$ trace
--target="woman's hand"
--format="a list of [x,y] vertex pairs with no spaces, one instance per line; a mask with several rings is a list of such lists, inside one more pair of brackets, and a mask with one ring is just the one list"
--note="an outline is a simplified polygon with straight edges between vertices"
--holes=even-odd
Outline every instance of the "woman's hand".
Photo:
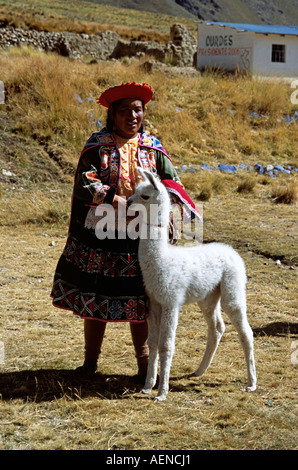
[[115,195],[112,204],[115,209],[121,210],[122,209],[123,211],[125,207],[125,211],[126,213],[127,202],[126,198],[122,197],[118,195]]

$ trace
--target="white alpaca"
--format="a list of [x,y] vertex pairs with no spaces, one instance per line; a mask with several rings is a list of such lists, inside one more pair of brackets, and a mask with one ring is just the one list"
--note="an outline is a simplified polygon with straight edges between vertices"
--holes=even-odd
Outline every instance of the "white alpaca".
[[143,180],[138,186],[134,195],[128,199],[129,210],[142,203],[149,215],[154,205],[159,207],[158,221],[150,223],[150,237],[140,237],[139,250],[139,261],[150,306],[148,321],[149,364],[143,393],[149,394],[156,383],[158,363],[158,354],[160,359],[160,378],[156,400],[161,401],[165,400],[169,389],[169,374],[175,346],[175,338],[179,312],[184,304],[197,302],[203,313],[208,325],[208,334],[206,350],[201,363],[193,375],[200,376],[205,372],[212,360],[225,328],[221,313],[220,305],[228,315],[237,332],[244,351],[248,374],[248,384],[247,391],[254,391],[256,387],[256,377],[253,347],[253,334],[246,317],[246,275],[244,261],[231,247],[218,243],[213,243],[191,247],[173,246],[168,243],[168,230],[170,206],[170,199],[166,188],[149,172],[139,169]]

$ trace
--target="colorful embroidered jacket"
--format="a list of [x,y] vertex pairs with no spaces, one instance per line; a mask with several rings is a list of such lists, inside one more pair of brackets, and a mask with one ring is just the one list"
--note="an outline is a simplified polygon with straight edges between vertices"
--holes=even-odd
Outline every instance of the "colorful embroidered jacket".
[[[73,195],[72,214],[70,225],[70,229],[72,233],[76,232],[79,227],[83,228],[87,214],[90,208],[102,203],[111,203],[116,193],[120,177],[121,168],[120,153],[114,140],[110,133],[103,129],[102,131],[94,133],[88,140],[81,154],[78,164],[75,176],[75,182]],[[200,215],[196,210],[195,206],[185,191],[181,183],[170,158],[157,138],[148,134],[144,131],[140,136],[138,151],[138,158],[140,166],[150,171],[160,179],[171,193],[178,198],[180,203],[187,205],[192,213],[200,217]]]
[[[103,131],[94,133],[87,142],[82,152],[76,174],[75,184],[77,188],[77,192],[76,196],[94,204],[99,204],[111,198],[109,193],[114,195],[117,190],[120,174],[121,163],[120,160],[120,153],[113,138],[107,131]],[[164,179],[170,179],[179,182],[179,178],[175,170],[169,157],[158,140],[154,137],[144,132],[140,136],[138,152],[139,165]],[[92,197],[90,201],[90,194]]]

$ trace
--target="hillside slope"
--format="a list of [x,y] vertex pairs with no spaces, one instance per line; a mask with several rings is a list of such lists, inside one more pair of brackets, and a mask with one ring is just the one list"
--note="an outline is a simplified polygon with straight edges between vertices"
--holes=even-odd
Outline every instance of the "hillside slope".
[[[183,4],[185,2],[181,2],[181,3],[174,0],[145,0],[147,1],[139,0],[87,0],[92,3],[103,4],[119,8],[129,9],[133,9],[141,11],[153,12],[159,14],[164,14],[181,17],[191,17],[193,16],[192,12],[187,9]],[[85,2],[86,0],[80,0]]]
[[298,0],[294,0],[285,2],[281,0],[192,0],[174,0],[180,5],[195,16],[203,20],[238,22],[261,24],[270,24],[293,25],[298,24]]
[[293,25],[298,24],[298,0],[294,0],[286,2],[279,0],[177,0],[164,0],[161,2],[157,0],[146,0],[146,2],[138,0],[89,0],[94,3],[99,4],[104,4],[120,8],[129,9],[133,9],[152,12],[158,14],[165,14],[183,17],[192,17],[207,21],[215,21],[238,22],[261,24],[270,24]]

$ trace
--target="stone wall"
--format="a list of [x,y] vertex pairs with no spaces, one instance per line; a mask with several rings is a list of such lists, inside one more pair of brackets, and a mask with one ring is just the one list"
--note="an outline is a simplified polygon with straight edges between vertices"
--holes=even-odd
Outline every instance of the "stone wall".
[[128,41],[123,40],[116,32],[111,31],[107,31],[92,35],[67,32],[60,33],[30,30],[26,30],[14,28],[0,28],[0,48],[8,48],[12,46],[20,46],[27,45],[40,50],[54,52],[72,58],[80,59],[84,56],[88,56],[96,60],[102,60],[119,59],[123,57],[141,57],[144,55],[149,55],[155,60],[161,62],[167,62],[180,67],[191,67],[195,66],[195,58],[197,47],[197,42],[185,27],[177,24],[171,27],[171,41],[166,44],[162,44],[155,41],[151,41],[147,42],[134,40]]

